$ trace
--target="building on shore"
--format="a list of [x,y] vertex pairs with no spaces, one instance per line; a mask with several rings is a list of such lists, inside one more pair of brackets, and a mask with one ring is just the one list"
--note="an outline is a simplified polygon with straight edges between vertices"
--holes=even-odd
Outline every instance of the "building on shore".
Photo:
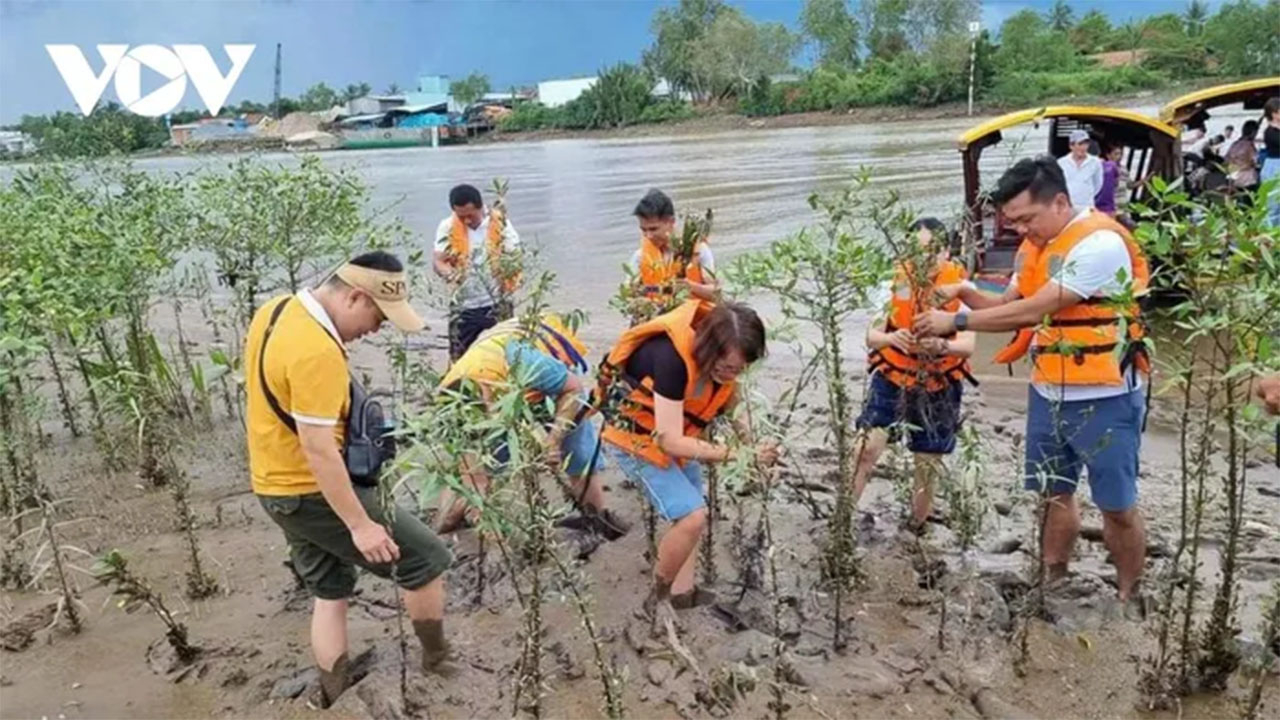
[[36,143],[31,136],[21,131],[13,130],[0,130],[0,155],[11,156],[19,156],[36,151]]

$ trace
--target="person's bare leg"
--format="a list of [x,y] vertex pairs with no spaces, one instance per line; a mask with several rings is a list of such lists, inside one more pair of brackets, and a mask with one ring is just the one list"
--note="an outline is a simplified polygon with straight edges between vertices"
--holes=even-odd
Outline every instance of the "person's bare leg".
[[334,702],[349,685],[347,666],[347,613],[348,603],[347,599],[333,600],[315,598],[310,631],[313,654],[320,672],[320,696],[318,702],[319,707],[326,708]]
[[856,462],[853,480],[853,501],[855,508],[859,502],[871,475],[879,459],[887,445],[888,434],[883,428],[870,428],[860,434],[860,440],[855,444],[854,457]]
[[[441,491],[436,532],[443,533],[451,532],[459,526],[465,514],[472,509],[466,498],[460,494],[447,488]],[[473,456],[465,456],[461,463],[463,480],[482,495],[488,490],[488,478],[478,460]]]
[[[571,490],[576,498],[581,497],[583,506],[599,511],[605,510],[605,500],[601,478],[598,472],[591,474],[589,479],[582,476],[575,477],[571,483]],[[589,483],[584,494],[583,489],[584,481]]]
[[1118,593],[1121,602],[1128,602],[1144,568],[1146,544],[1144,522],[1136,507],[1125,511],[1115,512],[1103,511],[1103,532],[1105,545],[1110,552],[1117,571]]
[[1045,580],[1052,581],[1066,575],[1076,539],[1079,532],[1081,522],[1073,494],[1054,494],[1047,499],[1047,515],[1045,519],[1043,545],[1044,564],[1047,575]]
[[929,453],[914,453],[914,483],[912,497],[912,514],[913,522],[916,527],[923,527],[932,511],[936,479],[944,467],[941,455]]
[[692,591],[695,584],[695,572],[697,564],[701,533],[699,533],[698,539],[695,540],[687,558],[676,575],[671,587],[672,595],[682,595]]
[[673,588],[678,586],[677,592],[689,593],[692,589],[694,573],[696,566],[696,550],[707,523],[707,512],[705,508],[700,508],[676,521],[661,538],[658,544],[658,555],[654,570],[654,583],[650,594],[644,603],[644,609],[653,618],[655,632],[659,630],[664,617],[674,623],[676,618],[671,603]]

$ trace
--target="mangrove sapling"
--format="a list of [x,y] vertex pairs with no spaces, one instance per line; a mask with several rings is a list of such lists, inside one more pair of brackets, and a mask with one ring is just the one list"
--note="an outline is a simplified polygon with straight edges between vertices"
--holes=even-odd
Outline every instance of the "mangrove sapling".
[[[966,610],[963,620],[962,644],[977,634],[969,632],[973,614],[974,586],[977,578],[971,551],[983,529],[990,502],[984,477],[986,472],[985,458],[989,455],[976,428],[967,423],[958,434],[958,466],[950,472],[941,472],[939,476],[939,488],[941,496],[947,503],[949,524],[956,536],[960,546],[963,577],[962,584]],[[940,620],[939,645],[943,645],[945,620]],[[946,600],[944,595],[941,609],[945,618]]]
[[855,464],[848,375],[843,363],[842,342],[850,316],[865,307],[869,293],[888,276],[889,262],[882,245],[858,221],[882,205],[884,199],[869,196],[869,177],[865,172],[857,182],[830,197],[810,196],[810,206],[823,215],[817,230],[807,229],[770,245],[768,249],[738,257],[727,276],[742,291],[763,290],[779,297],[785,317],[810,324],[819,331],[820,339],[814,350],[821,358],[826,384],[829,429],[837,453],[839,478],[835,508],[829,521],[829,532],[824,561],[824,577],[834,587],[834,648],[841,649],[846,645],[844,599],[859,572],[855,551],[852,494],[847,482]]
[[1277,666],[1275,651],[1280,645],[1280,580],[1272,583],[1270,596],[1263,600],[1263,623],[1259,640],[1259,649],[1249,670],[1253,675],[1249,696],[1245,703],[1243,716],[1244,720],[1256,720],[1261,717],[1263,691]]
[[[774,494],[778,479],[777,468],[763,468],[750,450],[751,445],[745,445],[746,451],[735,452],[734,459],[726,468],[726,472],[743,479],[742,484],[755,488],[755,494],[759,501],[759,514],[764,558],[767,569],[767,591],[772,625],[771,661],[773,678],[770,684],[772,696],[768,706],[776,720],[781,720],[790,708],[783,696],[795,674],[786,656],[782,625],[784,601],[780,590],[778,572],[778,554],[783,551],[775,542],[773,530]],[[749,388],[745,388],[742,413],[747,437],[739,440],[783,440],[781,428],[770,423],[770,414],[762,399]],[[755,405],[761,406],[757,412]]]
[[127,560],[119,550],[111,550],[99,560],[93,572],[99,582],[111,588],[113,596],[119,598],[118,606],[127,613],[131,613],[144,606],[156,615],[166,627],[166,640],[181,663],[188,664],[198,657],[200,648],[191,644],[186,626],[177,620],[164,603],[162,595],[152,589],[149,583],[129,569]]
[[[1194,484],[1194,496],[1185,500],[1181,529],[1191,556],[1185,570],[1174,564],[1168,574],[1189,577],[1180,619],[1179,683],[1165,680],[1170,660],[1157,655],[1151,672],[1143,677],[1144,689],[1167,705],[1172,693],[1182,694],[1201,689],[1222,689],[1240,661],[1236,643],[1238,594],[1237,564],[1245,509],[1249,449],[1262,441],[1264,427],[1256,407],[1249,405],[1254,376],[1275,363],[1278,351],[1271,336],[1280,324],[1280,268],[1274,232],[1267,227],[1264,209],[1227,198],[1207,204],[1193,200],[1178,186],[1152,181],[1151,195],[1155,208],[1143,208],[1148,217],[1135,234],[1151,255],[1173,258],[1152,283],[1175,294],[1180,302],[1156,311],[1183,334],[1183,342],[1170,344],[1172,378],[1183,384],[1184,418],[1192,431],[1181,433],[1184,486]],[[1204,485],[1215,478],[1220,480],[1225,532],[1219,556],[1220,573],[1209,616],[1197,633],[1194,629],[1197,553],[1207,495]],[[1158,649],[1162,656],[1171,653],[1165,640]]]
[[79,420],[74,401],[72,399],[60,365],[57,359],[57,354],[54,342],[49,342],[45,347],[47,360],[55,381],[60,408],[64,424],[74,438],[80,436]]
[[[60,543],[56,534],[57,524],[54,518],[54,502],[44,498],[40,503],[41,524],[40,529],[44,539],[32,564],[38,566],[44,551],[48,550],[51,556],[49,566],[56,572],[60,594],[57,609],[52,625],[56,625],[61,617],[65,616],[73,632],[78,634],[82,630],[83,620],[80,614],[80,602],[72,582],[69,577],[69,570],[75,568],[63,559],[63,553],[69,551],[76,552],[84,556],[92,557],[88,552],[76,547]],[[30,584],[38,583],[43,571],[37,567]]]

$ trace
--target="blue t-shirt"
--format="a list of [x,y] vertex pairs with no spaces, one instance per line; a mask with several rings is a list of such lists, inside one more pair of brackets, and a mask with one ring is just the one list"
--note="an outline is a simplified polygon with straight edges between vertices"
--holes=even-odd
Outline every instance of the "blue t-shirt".
[[550,397],[558,396],[563,390],[568,378],[568,368],[559,360],[539,350],[526,340],[511,340],[505,344],[505,355],[508,366],[520,374],[521,385]]

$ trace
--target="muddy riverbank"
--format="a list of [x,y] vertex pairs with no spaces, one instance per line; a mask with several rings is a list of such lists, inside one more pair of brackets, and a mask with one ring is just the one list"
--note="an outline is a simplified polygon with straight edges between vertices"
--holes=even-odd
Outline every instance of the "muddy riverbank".
[[[1010,641],[1030,578],[1033,503],[1018,488],[1025,382],[989,372],[966,400],[967,416],[983,437],[992,504],[976,548],[962,557],[941,502],[937,521],[922,542],[898,530],[902,507],[895,497],[893,462],[871,484],[859,514],[860,556],[866,579],[852,596],[853,640],[842,654],[831,651],[830,596],[817,584],[820,545],[836,479],[819,397],[805,397],[789,431],[787,486],[771,509],[785,602],[783,633],[795,688],[787,697],[791,717],[1129,717],[1167,717],[1138,714],[1135,660],[1150,651],[1149,627],[1111,613],[1114,574],[1096,531],[1101,519],[1083,491],[1085,537],[1078,543],[1074,580],[1048,597],[1051,622],[1032,621],[1030,662],[1021,678],[1012,671],[1016,647]],[[83,576],[77,578],[87,610],[86,630],[78,636],[37,624],[25,649],[0,653],[4,717],[320,717],[304,701],[313,679],[307,648],[308,601],[284,566],[284,540],[247,489],[241,429],[226,417],[211,432],[192,430],[181,450],[194,487],[202,548],[224,592],[211,599],[188,604],[181,596],[186,551],[173,525],[168,494],[144,489],[131,472],[107,473],[88,441],[70,441],[53,422],[46,425],[54,451],[45,453],[41,473],[65,501],[62,541],[96,554],[118,547],[162,593],[204,651],[191,672],[169,676],[153,651],[163,645],[161,625],[144,611],[126,616]],[[637,524],[626,538],[597,546],[584,559],[608,653],[626,673],[625,703],[633,717],[755,717],[768,713],[772,623],[763,591],[740,586],[732,527],[740,521],[750,537],[760,510],[753,496],[723,498],[714,536],[720,603],[685,612],[686,637],[705,682],[647,636],[635,615],[648,583],[640,497],[612,467],[603,472],[610,504]],[[462,659],[462,675],[452,681],[418,678],[415,642],[408,645],[408,700],[431,717],[505,717],[511,714],[511,681],[519,653],[519,610],[510,586],[492,557],[485,567],[489,590],[478,605],[473,600],[478,571],[476,537],[468,531],[449,537],[459,561],[451,572],[448,628]],[[411,716],[402,705],[394,594],[389,584],[365,575],[351,615],[351,645],[364,677],[329,716],[386,718]],[[1280,571],[1280,472],[1259,457],[1250,478],[1241,600],[1242,635],[1255,638],[1260,595]],[[599,686],[578,619],[554,592],[549,607],[547,712],[550,717],[600,716]],[[1157,567],[1177,537],[1176,435],[1159,408],[1143,443],[1142,506],[1150,528],[1148,571]],[[1189,698],[1183,717],[1230,717],[1244,690],[1234,685],[1221,695]],[[52,601],[52,596],[29,591],[5,593],[1,618],[5,626]],[[766,389],[799,370],[800,361],[779,347],[756,380]],[[386,377],[385,347],[364,342],[354,356],[360,370]],[[1202,580],[1213,586],[1221,529],[1216,521],[1205,539]],[[421,338],[410,349],[442,364],[443,343]],[[939,627],[944,596],[948,613],[939,649]],[[581,549],[581,538],[561,535],[566,546]],[[1267,700],[1280,703],[1273,678]]]

